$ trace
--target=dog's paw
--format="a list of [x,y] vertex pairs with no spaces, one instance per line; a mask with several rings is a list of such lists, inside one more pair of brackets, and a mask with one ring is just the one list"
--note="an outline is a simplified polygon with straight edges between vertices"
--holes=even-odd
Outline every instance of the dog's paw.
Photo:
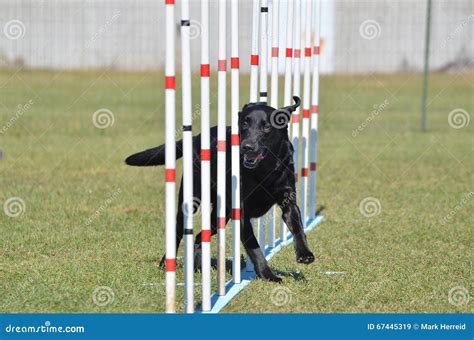
[[278,283],[282,283],[283,281],[280,277],[276,276],[269,268],[266,268],[266,269],[259,273],[257,273],[257,276],[261,279],[272,282]]
[[310,251],[308,251],[302,254],[297,254],[296,259],[298,263],[309,264],[314,262],[315,261],[315,257],[313,253]]

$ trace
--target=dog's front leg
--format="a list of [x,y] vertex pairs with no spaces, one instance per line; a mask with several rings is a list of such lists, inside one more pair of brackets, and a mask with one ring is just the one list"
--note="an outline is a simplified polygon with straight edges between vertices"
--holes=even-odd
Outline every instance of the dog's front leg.
[[296,203],[296,199],[294,195],[289,195],[290,199],[283,201],[280,205],[282,212],[282,217],[284,221],[290,230],[294,237],[294,245],[296,256],[297,262],[307,264],[314,262],[315,258],[313,254],[310,250],[307,243],[306,237],[302,223],[301,215],[299,207]]
[[259,278],[270,281],[275,282],[281,283],[282,279],[274,274],[270,268],[266,259],[262,251],[254,234],[252,226],[250,219],[245,219],[243,224],[243,228],[241,228],[241,240],[244,246],[246,251],[252,262],[256,273]]

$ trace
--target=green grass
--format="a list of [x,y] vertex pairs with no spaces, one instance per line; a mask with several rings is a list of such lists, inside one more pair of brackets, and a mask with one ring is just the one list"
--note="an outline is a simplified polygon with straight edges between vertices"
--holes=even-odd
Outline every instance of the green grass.
[[[474,190],[474,121],[467,127],[453,130],[448,123],[448,113],[460,107],[472,115],[474,108],[472,93],[474,75],[432,75],[430,86],[429,132],[419,132],[420,75],[323,76],[321,83],[318,206],[324,206],[326,221],[307,236],[318,261],[309,266],[296,264],[291,245],[280,252],[270,263],[275,269],[301,273],[305,279],[299,281],[286,276],[282,287],[256,280],[231,302],[225,312],[472,312],[472,301],[459,307],[449,303],[448,292],[459,285],[473,294],[473,256],[474,196],[465,196]],[[23,198],[26,208],[22,216],[15,218],[0,213],[0,312],[162,312],[164,308],[164,273],[155,263],[164,252],[164,205],[163,168],[127,168],[122,161],[127,154],[164,142],[164,130],[162,74],[152,73],[23,71],[17,73],[0,70],[0,128],[15,116],[18,105],[32,104],[0,138],[3,158],[0,162],[0,203],[11,197]],[[101,130],[92,125],[92,113],[105,107],[114,113],[114,126]],[[380,200],[381,211],[369,219],[360,213],[359,204],[366,196]],[[114,293],[114,301],[103,307],[93,304],[93,291],[100,286],[110,287]],[[353,131],[371,115],[371,111],[386,100],[386,108],[356,135]],[[292,298],[281,306],[274,305],[271,297],[278,293],[287,294]],[[331,276],[320,274],[327,271],[342,271],[347,275]],[[441,222],[454,208],[458,212],[446,223]],[[199,93],[196,89],[192,106],[197,109]],[[242,90],[242,104],[248,98],[245,86]],[[178,300],[182,301],[183,288],[178,286]],[[182,269],[179,265],[178,281],[183,282]]]

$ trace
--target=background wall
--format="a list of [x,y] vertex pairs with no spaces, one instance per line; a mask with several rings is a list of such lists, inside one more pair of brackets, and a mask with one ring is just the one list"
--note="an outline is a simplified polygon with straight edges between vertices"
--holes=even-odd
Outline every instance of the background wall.
[[[99,68],[113,68],[127,70],[143,70],[162,69],[164,60],[164,1],[152,0],[112,0],[108,1],[92,0],[0,0],[0,63],[7,67],[24,66],[32,68],[76,69]],[[343,0],[335,1],[323,0],[322,9],[322,68],[324,73],[348,73],[418,71],[422,69],[426,14],[426,1],[414,0]],[[433,0],[432,23],[432,70],[473,68],[473,0]],[[251,35],[252,1],[241,1],[240,13],[242,70],[248,72]],[[199,65],[200,3],[191,0],[191,13],[193,33],[192,48],[192,57],[194,69]],[[217,1],[211,1],[212,22],[211,61],[217,60]],[[286,13],[287,2],[282,0],[280,14]],[[179,28],[178,24],[180,9],[178,0],[177,17],[177,32],[179,40]],[[285,29],[283,20],[281,24],[282,33]],[[283,43],[285,35],[281,33]]]

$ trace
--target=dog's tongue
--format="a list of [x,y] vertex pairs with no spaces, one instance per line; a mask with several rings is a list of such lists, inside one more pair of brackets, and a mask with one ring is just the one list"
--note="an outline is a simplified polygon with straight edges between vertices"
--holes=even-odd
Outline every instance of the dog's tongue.
[[247,153],[247,159],[252,160],[252,161],[255,160],[262,160],[264,157],[262,153]]

